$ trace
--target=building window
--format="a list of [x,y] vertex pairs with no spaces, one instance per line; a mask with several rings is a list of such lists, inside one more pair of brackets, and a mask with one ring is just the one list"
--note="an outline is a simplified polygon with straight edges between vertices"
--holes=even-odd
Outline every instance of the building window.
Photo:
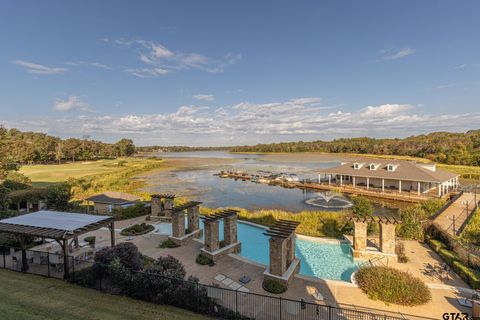
[[394,171],[394,166],[390,164],[388,165],[387,166],[387,171],[391,171],[389,172]]
[[354,163],[353,167],[355,168],[353,169],[359,169],[360,167],[358,163]]
[[372,164],[369,165],[369,169],[372,170],[376,170],[376,165],[372,163]]

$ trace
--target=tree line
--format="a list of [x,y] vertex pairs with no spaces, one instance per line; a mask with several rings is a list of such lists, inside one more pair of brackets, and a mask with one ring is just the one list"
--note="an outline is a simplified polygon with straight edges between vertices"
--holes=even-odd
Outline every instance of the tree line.
[[0,126],[0,176],[5,171],[12,166],[21,164],[44,163],[50,163],[66,161],[79,161],[126,156],[131,156],[135,151],[135,147],[132,140],[128,139],[122,139],[115,143],[106,143],[95,140],[91,140],[86,137],[81,139],[75,138],[63,139],[42,133],[34,132],[23,132],[16,129],[7,130]]
[[408,156],[424,158],[437,162],[448,164],[480,166],[480,130],[472,130],[464,133],[436,132],[424,135],[413,136],[402,139],[397,138],[391,139],[379,139],[366,137],[356,138],[347,138],[337,139],[330,141],[292,142],[265,144],[259,144],[252,146],[242,146],[229,148],[233,152],[311,152],[344,153]]

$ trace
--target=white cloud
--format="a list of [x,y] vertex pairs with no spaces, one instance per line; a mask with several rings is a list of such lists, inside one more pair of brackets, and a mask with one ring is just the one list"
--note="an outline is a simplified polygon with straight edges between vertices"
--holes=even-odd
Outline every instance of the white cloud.
[[214,101],[215,99],[214,95],[208,94],[198,94],[193,96],[193,98],[197,100],[208,101]]
[[138,55],[140,61],[145,66],[128,68],[125,71],[135,76],[143,78],[150,77],[156,77],[183,70],[199,70],[212,73],[223,72],[226,67],[237,63],[241,58],[240,54],[229,53],[220,58],[213,58],[197,53],[187,53],[179,51],[174,51],[159,43],[141,39],[137,40],[119,39],[111,41],[107,39],[104,41],[110,42],[114,45],[121,48],[128,48],[134,50]]
[[393,51],[392,49],[386,50],[382,50],[382,55],[381,60],[394,60],[406,57],[415,53],[416,51],[415,49],[406,47],[401,49],[397,51]]
[[13,63],[22,67],[29,73],[45,75],[55,74],[59,74],[64,73],[68,71],[68,69],[59,67],[50,67],[43,65],[38,64],[31,62],[20,60],[14,60]]
[[55,99],[54,106],[55,110],[63,112],[76,110],[79,111],[89,111],[90,109],[89,105],[78,97],[76,96],[70,96],[65,100],[59,99]]
[[[391,103],[364,107],[357,110],[343,110],[338,106],[336,111],[326,110],[328,106],[318,105],[320,99],[315,97],[294,99],[281,102],[257,103],[245,102],[213,109],[191,105],[179,107],[175,112],[167,113],[140,114],[133,112],[121,115],[70,115],[59,118],[39,119],[34,121],[22,120],[8,125],[21,129],[36,130],[53,132],[57,134],[66,132],[80,135],[87,134],[99,137],[109,137],[113,140],[126,135],[132,138],[138,143],[153,144],[221,145],[226,144],[252,144],[275,141],[293,141],[365,136],[380,137],[404,136],[440,130],[451,131],[463,131],[474,128],[480,121],[480,113],[454,113],[441,115],[422,113],[424,109],[416,105]],[[89,106],[76,97],[70,97],[64,101],[58,101],[60,110],[83,110]]]
[[65,62],[66,65],[75,66],[89,66],[107,70],[113,70],[113,68],[105,64],[98,62],[79,61],[75,61],[73,62]]

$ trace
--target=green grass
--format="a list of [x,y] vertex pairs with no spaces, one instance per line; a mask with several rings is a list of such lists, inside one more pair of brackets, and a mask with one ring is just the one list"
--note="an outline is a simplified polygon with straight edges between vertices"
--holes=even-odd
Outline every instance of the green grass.
[[[296,230],[299,234],[318,237],[341,237],[344,232],[345,225],[344,216],[350,211],[339,212],[317,211],[304,211],[293,214],[291,212],[279,210],[265,210],[251,211],[241,208],[232,208],[231,209],[239,210],[238,217],[243,220],[266,226],[272,226],[277,220],[284,219],[297,221],[301,223]],[[205,207],[200,207],[201,214],[208,215],[217,210]]]
[[480,209],[476,211],[476,212],[471,219],[463,231],[460,237],[463,242],[469,243],[473,245],[480,246]]
[[187,319],[191,320],[202,319],[211,319],[204,316],[198,315],[188,311],[172,307],[147,303],[129,298],[102,293],[89,289],[66,283],[60,280],[46,278],[4,270],[0,270],[0,281],[1,285],[0,296],[0,319],[5,320],[27,319],[32,320],[73,320],[77,319],[86,320],[96,319],[101,320],[114,320],[133,319],[137,320],[158,319],[172,320]]
[[31,179],[33,183],[38,184],[53,183],[66,181],[71,178],[77,178],[87,176],[91,176],[108,173],[118,172],[133,168],[140,168],[145,165],[146,162],[150,162],[150,159],[132,158],[122,159],[75,162],[63,164],[32,165],[22,166],[20,171]]

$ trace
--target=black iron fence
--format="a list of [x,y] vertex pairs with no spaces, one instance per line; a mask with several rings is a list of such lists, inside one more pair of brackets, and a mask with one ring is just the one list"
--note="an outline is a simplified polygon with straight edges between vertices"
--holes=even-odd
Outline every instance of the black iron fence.
[[333,320],[394,320],[413,319],[424,320],[428,318],[349,305],[334,306],[312,303],[301,300],[295,300],[223,288],[213,285],[202,284],[191,278],[186,280],[150,273],[128,269],[120,265],[102,265],[95,263],[91,257],[84,257],[80,259],[68,256],[68,261],[71,273],[65,278],[63,263],[63,258],[60,254],[47,252],[6,247],[0,247],[0,268],[30,273],[55,278],[64,279],[69,282],[111,294],[124,295],[137,299],[158,304],[167,304],[223,319],[292,320],[318,320],[322,319]]

